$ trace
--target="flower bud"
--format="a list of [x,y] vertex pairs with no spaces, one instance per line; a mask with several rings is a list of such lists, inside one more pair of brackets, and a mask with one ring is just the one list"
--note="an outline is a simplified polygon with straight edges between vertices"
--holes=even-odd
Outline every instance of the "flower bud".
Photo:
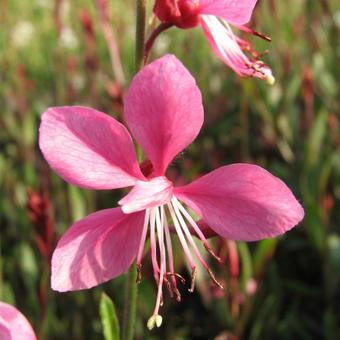
[[199,24],[199,0],[156,0],[153,11],[160,21],[173,24],[181,28],[186,29],[194,27]]

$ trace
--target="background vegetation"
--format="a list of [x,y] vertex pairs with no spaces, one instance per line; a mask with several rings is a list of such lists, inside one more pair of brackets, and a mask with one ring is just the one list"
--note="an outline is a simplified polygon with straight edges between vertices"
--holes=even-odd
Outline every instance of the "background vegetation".
[[[152,311],[156,289],[149,269],[139,289],[137,339],[227,339],[233,336],[245,339],[340,339],[340,177],[339,56],[340,3],[336,0],[260,0],[250,27],[272,36],[272,44],[249,36],[258,50],[270,52],[262,58],[272,67],[277,82],[271,87],[256,79],[240,79],[211,53],[200,29],[180,30],[173,28],[162,34],[157,41],[152,58],[171,52],[177,55],[195,76],[204,95],[205,111],[205,125],[197,140],[172,165],[168,175],[177,181],[185,181],[223,164],[242,162],[257,163],[283,179],[290,186],[305,208],[306,215],[302,224],[282,237],[249,244],[216,239],[212,241],[225,262],[215,267],[218,278],[226,284],[225,292],[217,291],[202,273],[198,277],[197,291],[190,295],[183,286],[183,301],[179,304],[167,297],[163,309],[164,322],[161,328],[152,332],[147,331],[145,324]],[[0,219],[1,229],[0,280],[0,300],[14,304],[29,318],[41,339],[102,339],[102,333],[99,311],[100,293],[105,292],[114,301],[119,319],[122,319],[125,276],[93,289],[80,292],[59,294],[49,289],[49,262],[55,243],[72,222],[97,209],[115,206],[122,193],[85,191],[68,185],[50,171],[37,146],[39,116],[48,106],[80,104],[94,107],[122,119],[122,89],[112,68],[108,45],[104,35],[104,22],[94,0],[0,0]],[[127,86],[133,73],[134,55],[134,1],[110,0],[109,21],[117,39]],[[180,254],[176,260],[183,276],[189,276]]]

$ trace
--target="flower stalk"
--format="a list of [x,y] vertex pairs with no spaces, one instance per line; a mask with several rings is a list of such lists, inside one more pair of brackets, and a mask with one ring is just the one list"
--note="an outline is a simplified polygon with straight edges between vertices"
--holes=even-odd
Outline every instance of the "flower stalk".
[[146,64],[152,48],[155,41],[158,36],[164,31],[173,26],[173,24],[169,23],[160,23],[156,28],[150,35],[147,40],[145,44],[144,55],[143,61],[144,65]]
[[[128,271],[127,280],[125,302],[124,311],[123,334],[123,339],[133,340],[135,331],[136,314],[137,308],[138,289],[136,279],[136,274],[137,270],[135,264],[133,264]],[[136,0],[136,32],[135,39],[136,37],[135,46],[135,74],[143,67],[144,61],[145,30],[146,24],[146,4],[147,0]],[[141,158],[141,152],[137,149],[138,158]]]
[[146,21],[146,0],[136,0],[136,34],[135,57],[135,71],[136,73],[143,67],[144,55],[145,33]]
[[126,291],[125,300],[124,313],[123,328],[122,339],[133,340],[134,336],[135,330],[136,315],[137,307],[138,287],[136,281],[136,266],[134,263],[130,268],[127,275],[126,282]]

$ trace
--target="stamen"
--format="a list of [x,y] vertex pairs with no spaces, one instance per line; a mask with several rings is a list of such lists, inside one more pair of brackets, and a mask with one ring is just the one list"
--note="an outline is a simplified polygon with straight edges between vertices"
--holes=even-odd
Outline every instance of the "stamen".
[[224,288],[216,279],[213,273],[210,268],[207,268],[207,271],[211,279],[219,288],[224,289]]
[[145,216],[143,228],[142,235],[137,255],[137,261],[136,259],[137,265],[140,264],[143,256],[144,248],[147,234],[149,221],[150,215],[150,209],[146,209],[145,214]]
[[208,241],[194,220],[174,195],[173,199],[176,203],[177,206],[181,212],[187,220],[196,233],[197,235],[201,240],[202,241],[205,248],[209,253],[211,255],[219,262],[222,262],[221,258],[216,255],[210,247]]
[[161,264],[163,265],[164,271],[165,273],[166,271],[166,261],[165,254],[164,235],[164,230],[160,215],[160,213],[158,207],[156,207],[156,221],[157,235],[159,243],[160,256],[161,260]]
[[[176,301],[179,302],[181,301],[181,295],[179,291],[175,285],[171,285],[170,281],[166,279],[166,277],[165,276],[164,281],[167,283],[171,298],[172,298],[174,293],[176,296]],[[175,282],[176,284],[175,276],[178,276],[183,284],[185,284],[185,279],[178,274],[170,273],[169,272],[164,275],[166,276],[170,276],[172,279],[172,283]]]
[[273,40],[268,36],[260,32],[254,30],[246,26],[241,26],[238,28],[248,33],[250,33],[261,38],[262,39],[267,41],[270,42]]
[[218,262],[222,263],[223,262],[221,258],[217,255],[214,252],[210,247],[208,243],[204,243],[204,246],[208,253],[215,258]]
[[[157,207],[152,209],[152,212],[154,212],[156,223],[157,231],[157,235],[159,243],[160,257],[160,269],[158,285],[158,289],[156,302],[153,315],[158,317],[158,312],[160,307],[163,303],[162,292],[162,288],[163,284],[164,274],[166,270],[165,265],[166,265],[165,254],[164,244],[163,237],[163,229],[161,224],[159,223],[161,222],[158,208]],[[159,327],[157,324],[157,320],[155,320],[157,327]]]
[[141,282],[142,276],[142,265],[141,263],[144,251],[149,222],[150,214],[150,209],[146,209],[145,214],[143,229],[140,243],[139,244],[139,248],[138,250],[136,262],[137,266],[137,273],[136,282],[139,283]]
[[142,265],[141,263],[137,263],[136,265],[137,269],[137,273],[136,282],[138,285],[141,281],[142,277]]
[[156,282],[160,281],[159,280],[158,274],[160,271],[157,260],[157,246],[155,236],[155,212],[154,208],[151,208],[150,217],[150,231],[151,251],[151,257],[154,275]]
[[181,295],[179,291],[175,286],[174,288],[174,292],[176,296],[176,301],[179,302],[181,301]]
[[[188,291],[189,291],[191,294],[194,290],[195,281],[197,273],[197,269],[195,267],[192,269],[191,278],[191,285]],[[207,270],[209,270],[208,268]]]
[[208,267],[207,263],[205,261],[199,251],[187,226],[178,208],[175,200],[171,200],[173,201],[171,202],[174,208],[175,212],[176,215],[185,234],[196,255],[203,267],[207,269]]
[[180,274],[171,272],[166,273],[167,276],[173,276],[179,278],[182,284],[185,284],[186,282],[186,281]]
[[168,280],[165,275],[164,280],[164,281],[166,285],[169,292],[171,298],[173,298],[174,294],[174,291],[169,280]]
[[191,255],[191,254],[184,236],[180,226],[173,208],[171,204],[169,203],[167,203],[168,208],[170,212],[172,219],[174,223],[174,226],[178,235],[180,241],[184,252],[191,268],[192,270],[195,266],[194,262]]
[[[150,248],[152,265],[155,279],[157,283],[157,296],[153,314],[149,319],[147,325],[150,330],[156,326],[160,327],[162,322],[162,318],[159,314],[159,310],[163,303],[163,283],[165,283],[169,292],[171,297],[175,297],[178,302],[181,300],[181,295],[177,287],[177,278],[185,285],[185,279],[174,271],[174,263],[173,258],[172,243],[164,206],[160,206],[147,209],[146,210],[141,239],[138,250],[137,257],[137,273],[136,282],[140,283],[142,276],[142,259],[149,225],[150,227],[150,240],[151,244]],[[221,284],[216,279],[214,275],[203,258],[189,230],[187,223],[188,222],[203,243],[204,247],[213,257],[220,261],[221,259],[212,251],[206,238],[194,220],[177,199],[174,196],[171,202],[166,203],[176,231],[187,260],[191,269],[191,282],[189,292],[193,292],[195,287],[195,281],[197,273],[197,269],[191,253],[191,248],[204,268],[206,269],[211,279],[218,287],[223,288]]]
[[[164,207],[163,205],[161,208],[161,214],[162,224],[164,227],[166,243],[166,245],[168,256],[168,261],[170,272],[174,273],[174,265],[173,260],[172,245],[171,238],[169,229],[165,214]],[[170,277],[175,288],[177,284],[175,276]]]

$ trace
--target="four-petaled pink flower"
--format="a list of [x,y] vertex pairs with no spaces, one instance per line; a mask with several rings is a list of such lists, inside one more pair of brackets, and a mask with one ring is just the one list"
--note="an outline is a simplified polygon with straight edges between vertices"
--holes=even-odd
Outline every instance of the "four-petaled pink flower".
[[[235,71],[238,75],[247,77],[252,76],[266,80],[269,84],[273,84],[275,80],[269,67],[259,60],[259,54],[252,47],[250,43],[234,35],[229,25],[229,23],[246,32],[255,34],[267,39],[268,38],[244,26],[250,19],[257,0],[156,0],[153,11],[160,21],[171,24],[184,29],[194,27],[201,24],[206,37],[212,49],[221,60]],[[243,51],[249,52],[252,56],[250,59]]]
[[124,101],[124,117],[131,132],[152,164],[152,172],[147,175],[143,175],[136,158],[133,142],[126,128],[110,116],[90,108],[80,107],[57,107],[48,109],[43,115],[40,130],[40,148],[51,167],[67,182],[88,189],[108,189],[132,187],[131,191],[118,202],[121,207],[98,211],[73,224],[58,243],[52,259],[52,289],[59,291],[79,290],[92,287],[111,279],[126,271],[135,259],[141,275],[141,265],[145,243],[148,234],[151,242],[151,259],[158,292],[154,312],[148,323],[149,328],[160,325],[162,320],[159,314],[164,282],[179,301],[180,297],[176,281],[179,277],[174,268],[170,227],[176,232],[193,276],[191,291],[196,271],[195,257],[208,273],[214,282],[218,284],[195,242],[191,233],[196,234],[210,254],[214,255],[200,226],[204,222],[194,220],[187,208],[191,208],[214,232],[227,239],[250,241],[277,236],[292,228],[303,218],[304,212],[288,187],[280,180],[258,166],[247,164],[235,164],[221,167],[187,185],[176,187],[164,174],[173,159],[197,137],[203,123],[202,97],[193,77],[174,56],[167,55],[143,68],[133,79]]
[[4,302],[0,302],[0,340],[36,340],[35,334],[30,324],[23,314],[18,310],[14,307]]

